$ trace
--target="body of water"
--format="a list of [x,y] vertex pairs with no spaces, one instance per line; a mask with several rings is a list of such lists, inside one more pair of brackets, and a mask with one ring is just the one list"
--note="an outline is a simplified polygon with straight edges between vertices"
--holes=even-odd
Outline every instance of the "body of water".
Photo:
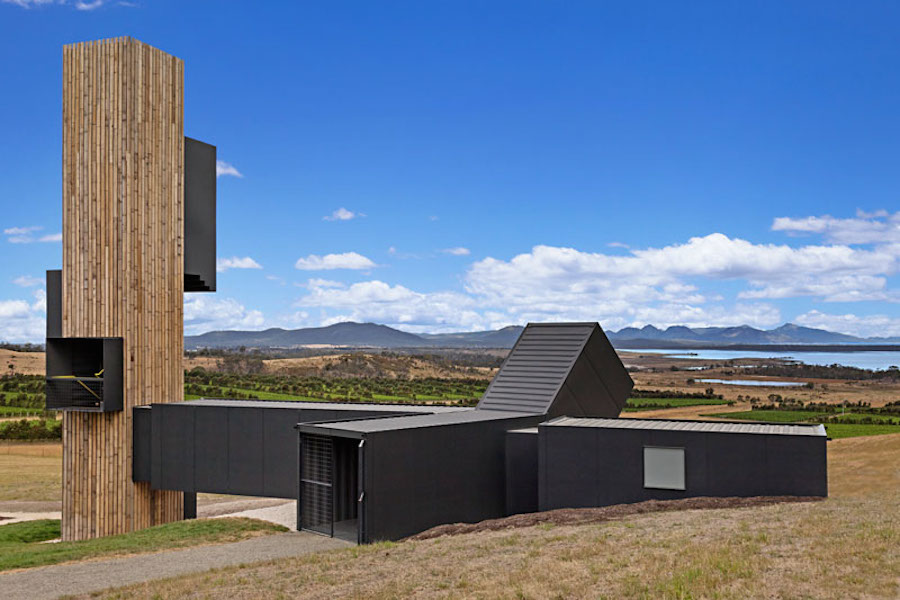
[[684,350],[662,349],[622,349],[627,352],[668,354],[676,357],[701,360],[727,360],[743,358],[769,359],[774,358],[791,360],[813,365],[827,365],[838,364],[846,366],[875,370],[883,370],[893,366],[900,366],[900,352],[886,351],[828,352],[797,352],[793,353],[781,352],[752,351],[732,350]]
[[766,387],[800,387],[806,385],[805,383],[801,382],[777,381],[747,380],[734,380],[712,379],[699,379],[698,382],[731,385]]

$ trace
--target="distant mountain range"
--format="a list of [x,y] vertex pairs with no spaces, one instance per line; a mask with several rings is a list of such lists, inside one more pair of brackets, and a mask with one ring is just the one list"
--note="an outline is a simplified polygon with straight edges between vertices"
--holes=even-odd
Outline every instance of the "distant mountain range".
[[[259,331],[216,331],[184,338],[186,349],[211,348],[292,348],[315,345],[326,345],[343,347],[408,348],[511,348],[523,329],[519,326],[511,326],[493,331],[465,332],[441,334],[412,334],[380,324],[345,322],[324,327],[289,330],[276,328]],[[762,330],[747,326],[693,328],[674,326],[662,330],[651,325],[640,328],[628,327],[615,332],[606,332],[609,338],[618,348],[702,348],[730,346],[783,345],[876,345],[900,344],[900,338],[861,338],[788,323],[773,330]]]

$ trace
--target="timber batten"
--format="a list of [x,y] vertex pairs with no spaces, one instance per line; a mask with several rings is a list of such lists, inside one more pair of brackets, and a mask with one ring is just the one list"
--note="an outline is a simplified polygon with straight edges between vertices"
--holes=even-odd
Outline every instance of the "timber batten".
[[182,518],[184,501],[180,492],[151,490],[148,484],[131,482],[132,408],[154,402],[174,402],[183,400],[183,355],[184,205],[183,61],[129,37],[67,45],[63,51],[63,221],[62,332],[63,337],[118,337],[123,339],[123,410],[105,413],[65,412],[63,422],[63,540],[77,540],[116,534]]

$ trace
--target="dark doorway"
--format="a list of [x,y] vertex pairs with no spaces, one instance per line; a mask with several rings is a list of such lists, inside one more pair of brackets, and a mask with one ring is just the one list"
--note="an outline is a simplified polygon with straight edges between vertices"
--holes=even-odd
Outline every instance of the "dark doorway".
[[301,439],[300,452],[300,479],[298,505],[299,529],[307,530],[333,537],[333,525],[332,508],[333,500],[332,467],[333,444],[331,438],[317,435],[302,435]]
[[358,542],[359,460],[359,440],[304,434],[300,437],[300,484],[298,503],[298,528],[354,542]]
[[360,492],[358,483],[359,461],[359,440],[342,438],[333,438],[333,462],[334,518],[333,536],[347,541],[358,542],[358,509]]

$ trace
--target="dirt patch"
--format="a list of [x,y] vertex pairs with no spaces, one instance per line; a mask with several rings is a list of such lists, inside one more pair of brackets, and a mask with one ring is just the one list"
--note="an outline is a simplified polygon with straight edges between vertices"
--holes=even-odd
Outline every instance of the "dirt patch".
[[780,503],[821,501],[825,498],[817,497],[791,496],[765,496],[763,497],[701,497],[672,500],[652,500],[630,504],[624,504],[595,508],[563,509],[534,513],[521,514],[472,524],[460,523],[438,526],[408,538],[412,540],[424,540],[438,537],[488,531],[530,527],[542,524],[563,525],[575,525],[616,520],[632,515],[661,512],[707,509],[725,509],[755,507]]
[[0,363],[3,373],[9,373],[9,372],[26,375],[42,375],[45,370],[45,354],[42,352],[22,352],[4,349],[0,349]]

